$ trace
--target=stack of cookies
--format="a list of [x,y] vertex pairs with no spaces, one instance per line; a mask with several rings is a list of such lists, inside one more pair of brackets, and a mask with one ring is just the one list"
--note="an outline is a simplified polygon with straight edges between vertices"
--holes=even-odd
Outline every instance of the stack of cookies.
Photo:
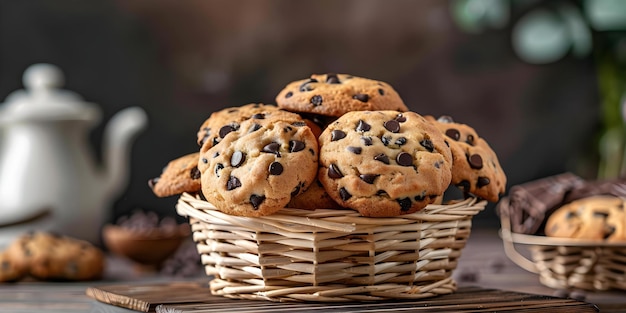
[[286,207],[306,209],[352,209],[367,217],[388,217],[417,212],[429,204],[439,203],[450,186],[459,187],[465,195],[496,202],[505,191],[506,177],[493,150],[470,126],[455,122],[449,115],[437,118],[410,111],[396,91],[385,82],[342,74],[322,74],[289,83],[276,95],[276,105],[254,103],[213,112],[200,127],[197,133],[198,150],[170,161],[159,176],[150,180],[149,185],[157,196],[164,197],[188,193],[197,194],[225,214],[253,217],[270,215]]

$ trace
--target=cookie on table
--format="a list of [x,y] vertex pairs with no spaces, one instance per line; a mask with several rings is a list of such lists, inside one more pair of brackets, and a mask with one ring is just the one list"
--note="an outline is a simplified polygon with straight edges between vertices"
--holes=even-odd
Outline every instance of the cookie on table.
[[451,168],[452,156],[443,136],[433,124],[417,113],[393,111],[353,111],[345,114],[327,127],[319,138],[320,146],[320,162],[318,178],[330,196],[340,205],[359,211],[361,215],[375,217],[396,216],[415,212],[440,198],[449,185],[451,178]]
[[27,269],[29,275],[42,280],[69,280],[73,281],[92,280],[101,278],[104,270],[105,258],[103,253],[100,249],[85,241],[74,238],[47,232],[36,232],[23,235],[14,241],[5,251],[11,259]]
[[23,264],[11,258],[10,254],[6,252],[2,252],[0,255],[0,282],[12,282],[17,281],[23,278],[27,275],[28,271],[27,267]]
[[437,119],[431,116],[425,116],[428,120],[432,121],[445,136],[452,152],[453,159],[452,164],[452,179],[451,184],[456,186],[464,192],[469,193],[492,202],[497,202],[501,196],[505,191],[507,178],[499,162],[497,155],[485,140],[477,134],[473,128],[465,124],[457,123],[449,116],[442,116]]
[[326,191],[323,186],[319,180],[315,180],[304,192],[292,198],[287,207],[293,208],[313,210],[322,209],[341,209],[342,207],[334,201]]
[[626,216],[624,210],[624,199],[618,197],[601,195],[603,196],[592,196],[573,201],[560,207],[556,210],[548,217],[545,228],[545,232],[546,236],[555,237],[574,238],[595,240],[622,241],[626,241]]
[[279,107],[292,112],[314,114],[325,116],[339,117],[348,112],[354,111],[385,110],[408,111],[408,109],[399,95],[389,84],[384,82],[345,74],[314,74],[309,78],[292,82],[285,86],[276,97],[276,102]]
[[277,115],[260,118],[253,117],[242,122],[237,129],[233,129],[221,139],[220,143],[201,153],[198,165],[201,172],[202,192],[207,201],[224,213],[240,216],[265,216],[284,208],[291,199],[306,190],[315,179],[318,165],[318,147],[317,140],[305,122],[296,114],[297,118]]
[[157,197],[165,197],[182,194],[184,192],[194,193],[200,191],[201,187],[200,172],[197,167],[199,158],[199,152],[194,152],[196,153],[187,154],[170,161],[164,168],[160,176],[150,179],[147,183]]

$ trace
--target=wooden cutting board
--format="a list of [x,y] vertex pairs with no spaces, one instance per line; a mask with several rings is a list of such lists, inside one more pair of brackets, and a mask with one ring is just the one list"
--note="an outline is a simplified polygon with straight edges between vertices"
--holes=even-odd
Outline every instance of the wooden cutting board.
[[90,287],[85,291],[88,296],[101,302],[129,309],[145,312],[165,312],[169,313],[188,312],[198,313],[203,312],[266,312],[270,313],[287,312],[379,312],[387,311],[400,312],[448,312],[452,310],[456,312],[546,312],[599,312],[598,308],[592,304],[575,300],[492,289],[485,289],[477,287],[461,287],[453,294],[418,300],[401,300],[374,302],[334,303],[279,303],[262,301],[230,299],[211,295],[208,287],[204,284],[188,282],[177,283],[142,285],[113,285]]

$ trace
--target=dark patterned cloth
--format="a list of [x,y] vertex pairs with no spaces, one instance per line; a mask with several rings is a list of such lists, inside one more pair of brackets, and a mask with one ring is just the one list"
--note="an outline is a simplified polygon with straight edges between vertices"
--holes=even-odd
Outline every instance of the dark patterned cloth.
[[501,216],[508,216],[511,224],[511,230],[516,233],[529,234],[536,234],[541,231],[547,217],[555,210],[565,204],[575,200],[594,195],[610,195],[626,197],[626,180],[594,181],[587,181],[571,173],[564,173],[513,186],[510,190],[509,195],[499,202],[496,209]]

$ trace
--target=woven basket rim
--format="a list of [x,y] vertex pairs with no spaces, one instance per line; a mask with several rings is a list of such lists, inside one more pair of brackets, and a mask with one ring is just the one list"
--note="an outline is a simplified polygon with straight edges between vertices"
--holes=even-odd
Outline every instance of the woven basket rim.
[[507,216],[501,216],[501,228],[499,231],[499,235],[502,240],[509,241],[516,244],[528,245],[551,246],[579,247],[600,248],[626,248],[626,241],[620,242],[609,242],[601,240],[595,240],[571,238],[550,237],[546,236],[516,233],[511,230],[510,225],[510,221]]
[[246,217],[229,215],[221,212],[209,202],[201,199],[194,195],[187,193],[182,193],[176,206],[177,213],[182,216],[192,217],[206,221],[215,217],[226,220],[233,224],[250,226],[251,221],[265,224],[264,230],[268,230],[272,227],[289,227],[291,231],[297,231],[294,226],[302,227],[299,231],[306,232],[317,230],[349,233],[355,231],[360,227],[410,224],[416,221],[429,222],[438,222],[455,221],[474,216],[485,209],[487,201],[472,197],[450,204],[430,204],[418,212],[392,217],[362,217],[359,212],[348,209],[320,209],[312,210],[293,208],[285,208],[271,215],[259,217]]

